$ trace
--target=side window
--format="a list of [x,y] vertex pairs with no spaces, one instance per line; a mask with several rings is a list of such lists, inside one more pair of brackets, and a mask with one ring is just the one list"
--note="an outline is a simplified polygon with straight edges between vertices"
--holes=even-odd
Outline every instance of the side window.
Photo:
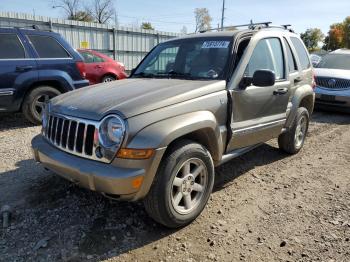
[[0,59],[18,59],[25,58],[25,52],[23,47],[17,35],[15,34],[0,34]]
[[28,37],[33,45],[38,54],[40,58],[69,58],[70,56],[67,52],[57,41],[57,40],[51,37],[47,36],[32,35],[28,35]]
[[92,54],[88,52],[81,52],[80,54],[83,56],[85,64],[86,63],[94,63],[94,58]]
[[259,41],[253,52],[252,56],[248,65],[246,69],[245,75],[251,77],[254,75],[255,71],[265,69],[270,70],[274,72],[276,76],[276,80],[284,79],[284,61],[282,47],[280,40],[277,38],[270,38],[268,39],[264,39]]
[[95,63],[101,63],[105,62],[104,59],[98,56],[94,55],[94,59]]
[[101,63],[105,61],[101,58],[89,52],[81,52],[79,53],[83,56],[85,64],[86,63]]
[[295,58],[293,54],[290,46],[287,40],[284,37],[284,43],[286,47],[288,59],[288,68],[290,73],[292,73],[298,71],[298,69],[296,63]]
[[307,69],[311,67],[311,63],[310,62],[308,53],[305,48],[301,40],[295,37],[291,37],[291,40],[295,48],[301,64],[301,66],[303,70]]

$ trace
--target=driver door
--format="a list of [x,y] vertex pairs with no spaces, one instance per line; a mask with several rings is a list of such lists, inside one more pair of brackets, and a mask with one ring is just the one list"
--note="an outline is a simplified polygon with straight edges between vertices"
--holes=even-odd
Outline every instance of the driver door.
[[232,135],[226,151],[230,151],[264,142],[278,136],[281,132],[286,120],[286,113],[289,96],[290,83],[286,78],[286,65],[282,47],[281,39],[277,36],[272,38],[265,38],[258,41],[246,67],[243,77],[247,77],[252,78],[256,70],[270,70],[274,72],[276,76],[276,81],[274,85],[262,87],[251,85],[244,87],[238,86],[231,90],[232,104],[232,112],[231,127]]

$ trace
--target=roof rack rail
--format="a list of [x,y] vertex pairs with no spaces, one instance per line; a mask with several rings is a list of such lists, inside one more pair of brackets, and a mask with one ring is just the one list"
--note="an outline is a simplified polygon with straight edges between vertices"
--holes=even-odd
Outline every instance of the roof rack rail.
[[279,28],[283,29],[288,30],[291,32],[295,32],[290,28],[292,26],[289,24],[282,25],[280,26],[276,25],[272,25],[272,22],[265,22],[253,23],[252,19],[251,21],[252,22],[248,24],[234,25],[230,26],[221,28],[213,28],[201,31],[199,32],[201,33],[205,33],[205,32],[217,30],[218,31],[223,31],[227,29],[230,29],[242,27],[247,27],[252,30],[267,28]]
[[247,24],[234,25],[221,28],[212,28],[200,31],[200,33],[205,33],[205,32],[218,30],[219,31],[224,31],[225,29],[229,29],[243,27],[248,27],[249,29],[253,29],[257,26],[259,25],[263,25],[267,27],[271,24],[273,23],[271,22],[265,22],[253,23],[251,20],[251,23]]
[[40,27],[37,25],[32,25],[28,26],[16,26],[0,27],[3,28],[9,28],[24,29],[29,29],[41,31],[52,32],[54,31],[50,28],[51,29],[44,29]]

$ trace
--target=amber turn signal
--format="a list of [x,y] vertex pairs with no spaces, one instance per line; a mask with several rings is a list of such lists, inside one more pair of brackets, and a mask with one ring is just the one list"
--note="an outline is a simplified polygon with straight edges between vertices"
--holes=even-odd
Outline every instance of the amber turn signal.
[[143,177],[139,177],[137,178],[132,181],[132,187],[136,189],[139,189],[141,186],[143,181]]
[[118,158],[129,159],[148,159],[153,155],[154,151],[154,149],[120,149],[117,155]]

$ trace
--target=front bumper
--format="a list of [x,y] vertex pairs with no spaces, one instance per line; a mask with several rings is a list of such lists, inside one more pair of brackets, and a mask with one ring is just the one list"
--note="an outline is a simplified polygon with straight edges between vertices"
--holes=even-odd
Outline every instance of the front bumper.
[[90,82],[89,84],[89,80],[82,80],[78,81],[75,81],[73,85],[74,85],[74,89],[77,89],[82,88],[88,86],[89,86]]
[[315,91],[316,95],[316,100],[315,102],[316,108],[333,109],[338,109],[350,112],[350,89],[342,90],[332,90],[320,87],[316,87]]
[[[144,160],[116,160],[109,164],[83,158],[69,154],[58,149],[50,144],[39,134],[32,141],[32,148],[35,161],[40,162],[43,166],[66,179],[82,187],[99,192],[109,197],[124,200],[135,201],[143,197],[147,194],[159,164],[161,158],[166,148],[157,150],[152,159]],[[143,178],[142,186],[138,188],[133,187],[133,180],[141,177]],[[116,166],[118,161],[121,166]]]

